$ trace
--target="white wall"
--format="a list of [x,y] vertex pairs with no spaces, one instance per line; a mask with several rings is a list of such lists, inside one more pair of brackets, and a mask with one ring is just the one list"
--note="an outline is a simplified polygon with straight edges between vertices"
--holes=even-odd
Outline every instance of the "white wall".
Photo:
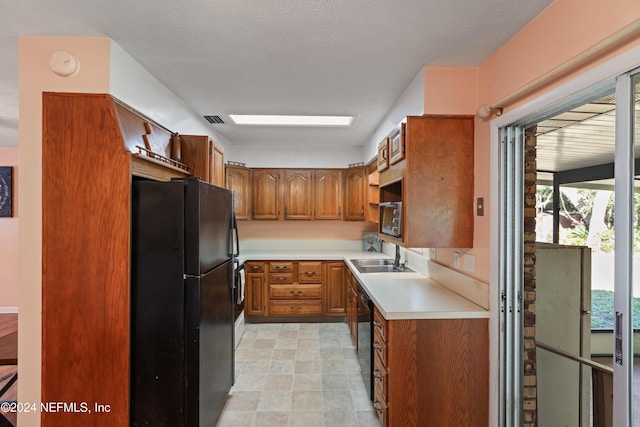
[[364,143],[363,150],[364,161],[367,161],[377,156],[377,147],[381,140],[390,133],[392,129],[400,123],[408,115],[424,115],[425,86],[424,69],[420,71],[391,108],[385,118],[378,127],[370,140]]
[[110,94],[174,132],[184,134],[208,135],[228,153],[229,143],[221,136],[212,131],[211,126],[199,115],[189,107],[176,95],[167,88],[163,84],[119,46],[114,42],[110,40]]
[[361,147],[349,147],[337,149],[332,148],[306,149],[302,150],[294,149],[282,149],[260,148],[252,147],[248,148],[233,146],[230,156],[225,156],[225,160],[229,160],[244,163],[249,167],[314,168],[346,168],[349,164],[363,162],[362,151]]

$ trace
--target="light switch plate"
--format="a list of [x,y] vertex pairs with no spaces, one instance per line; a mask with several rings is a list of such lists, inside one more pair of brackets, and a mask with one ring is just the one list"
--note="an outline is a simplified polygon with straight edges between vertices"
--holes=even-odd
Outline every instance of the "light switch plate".
[[477,211],[476,215],[479,216],[484,216],[484,199],[483,197],[479,197],[478,199],[477,197]]
[[454,267],[459,269],[460,267],[460,252],[456,252],[458,251],[454,252]]

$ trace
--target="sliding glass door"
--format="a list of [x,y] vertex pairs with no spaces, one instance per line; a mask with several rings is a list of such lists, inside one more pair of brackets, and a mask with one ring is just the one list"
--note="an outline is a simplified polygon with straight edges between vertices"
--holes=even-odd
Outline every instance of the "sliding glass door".
[[640,125],[637,104],[640,75],[637,71],[618,76],[616,84],[617,103],[616,110],[615,211],[615,272],[613,366],[614,371],[613,386],[614,403],[613,416],[613,426],[634,426],[634,419],[640,421],[640,414],[634,414],[634,385],[633,380],[634,358],[633,328],[634,324],[633,313],[634,272],[640,269],[635,256],[638,239],[638,213],[640,209],[636,206],[635,177],[635,162],[638,142],[638,129]]
[[[561,129],[556,143],[559,151],[587,151],[594,147],[593,139],[608,137],[602,134],[607,121],[615,123],[615,132],[610,128],[608,144],[600,146],[598,163],[571,169],[572,177],[580,176],[575,187],[598,193],[613,191],[613,201],[598,201],[606,211],[608,229],[606,255],[613,258],[613,265],[606,278],[609,296],[613,292],[613,301],[605,304],[609,330],[608,335],[602,334],[604,346],[592,351],[594,344],[585,345],[585,352],[577,355],[538,342],[542,335],[536,332],[535,345],[540,356],[547,352],[584,371],[579,388],[582,396],[577,404],[580,425],[611,425],[623,427],[640,426],[640,404],[634,404],[634,358],[640,343],[634,343],[634,328],[640,328],[640,320],[632,317],[640,308],[640,287],[640,263],[640,189],[640,177],[635,178],[640,152],[640,69],[616,77],[607,82],[607,93],[602,93],[604,85],[598,89],[601,93],[586,100],[589,95],[582,94],[583,102],[602,109],[590,124],[583,119],[574,119],[582,125],[577,135],[583,139],[583,144],[570,146],[568,128]],[[525,252],[524,201],[528,196],[522,179],[525,172],[524,129],[553,116],[557,120],[572,100],[564,100],[565,109],[558,105],[500,129],[499,190],[499,286],[500,426],[521,426],[526,408],[524,391],[528,382],[523,380],[525,352],[532,346],[527,341],[526,319],[523,313]],[[546,171],[554,176],[554,190],[559,193],[560,181],[556,176],[569,177],[556,171]],[[585,113],[586,108],[580,109],[580,96],[573,98],[574,111]],[[555,217],[553,246],[558,244],[557,233],[559,219]],[[589,317],[592,305],[580,308],[581,314]],[[607,98],[616,100],[609,102],[614,111],[605,112]],[[537,405],[538,421],[546,418],[539,413],[545,408]],[[592,355],[605,356],[608,360],[593,361]],[[557,275],[562,276],[566,269],[561,266]],[[636,394],[640,395],[640,384],[635,384]],[[586,326],[586,334],[595,337],[592,331]],[[584,217],[588,225],[592,219],[590,215]],[[536,311],[545,312],[536,302]],[[571,121],[570,115],[564,115],[563,119]],[[600,392],[598,403],[594,398]],[[543,387],[538,383],[539,394]],[[545,132],[539,129],[537,136]],[[539,404],[543,401],[538,393]]]

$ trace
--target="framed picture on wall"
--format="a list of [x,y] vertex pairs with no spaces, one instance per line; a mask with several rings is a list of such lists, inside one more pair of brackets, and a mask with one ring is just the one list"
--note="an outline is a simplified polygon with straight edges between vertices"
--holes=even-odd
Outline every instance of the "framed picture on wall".
[[12,217],[12,171],[13,167],[0,167],[0,217]]

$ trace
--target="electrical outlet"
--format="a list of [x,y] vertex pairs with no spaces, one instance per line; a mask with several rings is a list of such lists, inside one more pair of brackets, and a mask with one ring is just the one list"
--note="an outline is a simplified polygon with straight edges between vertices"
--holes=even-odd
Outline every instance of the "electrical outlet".
[[463,261],[464,266],[464,270],[468,271],[469,272],[475,272],[475,259],[474,255],[464,254]]
[[437,256],[437,253],[436,248],[430,248],[429,251],[429,258],[433,260],[435,260]]
[[454,267],[459,269],[460,267],[460,252],[456,252],[458,251],[454,252]]

